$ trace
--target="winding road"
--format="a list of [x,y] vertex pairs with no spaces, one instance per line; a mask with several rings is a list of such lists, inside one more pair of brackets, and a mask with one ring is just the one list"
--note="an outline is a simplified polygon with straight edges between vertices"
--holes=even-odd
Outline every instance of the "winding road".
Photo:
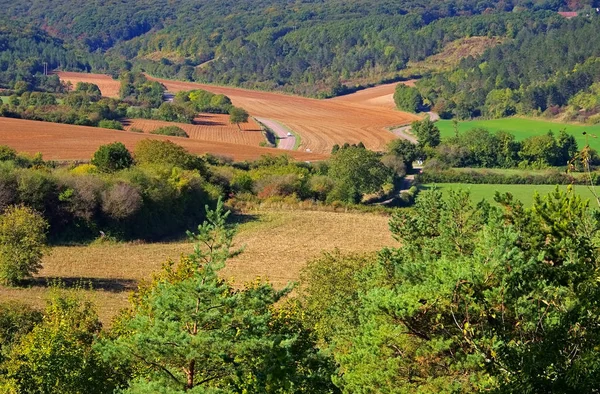
[[255,119],[259,122],[263,124],[275,133],[278,139],[277,149],[293,150],[296,145],[296,138],[293,134],[288,136],[289,131],[280,123],[276,121],[266,118],[256,117]]

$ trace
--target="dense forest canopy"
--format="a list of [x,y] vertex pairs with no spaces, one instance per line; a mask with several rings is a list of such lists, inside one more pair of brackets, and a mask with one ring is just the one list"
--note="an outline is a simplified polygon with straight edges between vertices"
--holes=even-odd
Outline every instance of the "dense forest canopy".
[[[99,1],[74,4],[65,0],[52,1],[38,0],[29,2],[0,0],[0,5],[9,18],[39,26],[51,36],[63,40],[68,50],[86,54],[86,62],[75,64],[71,61],[63,61],[52,66],[109,72],[116,75],[120,69],[131,67],[159,76],[272,90],[282,90],[314,96],[336,95],[344,92],[344,85],[368,84],[396,78],[409,60],[417,61],[439,52],[449,41],[471,36],[500,36],[512,38],[524,30],[536,30],[531,24],[559,23],[558,11],[579,10],[600,5],[596,0],[572,1],[456,1],[410,1],[390,0],[374,3],[364,0],[347,2],[338,0],[281,2],[272,0],[210,2],[206,1],[174,0],[166,4],[158,0],[128,1]],[[109,55],[103,62],[88,53]]]

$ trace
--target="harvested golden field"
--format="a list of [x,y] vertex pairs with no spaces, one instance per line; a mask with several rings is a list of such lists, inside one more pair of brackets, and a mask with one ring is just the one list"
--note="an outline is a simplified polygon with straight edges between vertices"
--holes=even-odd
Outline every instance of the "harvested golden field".
[[220,114],[201,114],[195,118],[193,124],[177,123],[163,121],[143,119],[131,119],[126,122],[125,129],[136,128],[148,133],[158,128],[168,126],[177,126],[185,130],[191,139],[219,142],[227,142],[256,147],[260,143],[266,141],[261,132],[261,127],[250,118],[248,123],[240,124],[241,132],[236,125],[229,124],[229,116]]
[[107,75],[99,74],[93,74],[73,72],[57,72],[57,74],[62,81],[69,82],[75,87],[78,82],[83,82],[96,84],[100,89],[103,96],[119,98],[120,82]]
[[[275,120],[285,125],[301,136],[300,149],[320,153],[329,153],[334,144],[353,143],[363,142],[368,149],[382,150],[388,142],[398,137],[385,129],[385,127],[409,123],[420,118],[415,115],[406,113],[384,106],[376,106],[350,100],[320,100],[268,92],[255,91],[242,89],[160,79],[155,79],[165,85],[169,91],[175,93],[182,90],[203,89],[218,94],[224,94],[231,98],[234,105],[244,108],[253,116]],[[384,90],[385,95],[389,94],[387,86]]]
[[[397,111],[391,103],[390,99],[395,83],[363,90],[348,96],[327,100],[320,100],[276,93],[169,80],[151,78],[164,84],[169,91],[173,93],[183,90],[203,89],[218,94],[224,94],[230,97],[234,104],[245,109],[253,116],[275,120],[281,123],[300,135],[301,139],[300,150],[328,154],[334,144],[353,143],[363,142],[369,149],[382,150],[388,142],[398,137],[386,129],[386,127],[407,124],[420,118],[415,115]],[[81,74],[88,82],[98,78],[98,82],[113,84],[111,88],[106,87],[107,92],[118,88],[119,82],[102,75],[94,77],[93,74]],[[62,79],[76,80],[75,73],[57,73]]]
[[298,160],[307,161],[323,160],[325,156],[303,152],[285,151],[269,148],[211,141],[153,135],[124,131],[120,131],[91,127],[70,125],[6,118],[0,118],[0,145],[7,145],[21,152],[32,154],[41,152],[46,160],[89,160],[100,145],[118,141],[124,143],[131,151],[140,140],[148,138],[164,140],[170,140],[182,146],[192,153],[199,154],[211,153],[230,157],[236,160],[250,160],[258,158],[263,155],[272,155],[287,154]]
[[[241,224],[236,239],[236,246],[246,245],[244,253],[229,262],[223,273],[224,277],[229,278],[239,285],[259,277],[267,278],[278,288],[285,286],[288,282],[298,280],[300,271],[307,261],[320,255],[323,250],[330,251],[337,248],[345,252],[374,252],[386,246],[393,246],[395,242],[388,231],[388,217],[374,214],[303,211],[263,211],[254,213],[245,223]],[[32,287],[21,289],[0,287],[0,301],[16,299],[38,306],[43,306],[47,291],[46,282],[59,278],[69,285],[80,280],[93,286],[96,290],[87,292],[96,302],[102,320],[106,323],[122,308],[126,306],[129,292],[135,289],[139,280],[149,278],[152,272],[160,269],[162,263],[170,258],[176,259],[182,254],[192,253],[193,245],[187,241],[169,243],[104,245],[56,247],[49,256],[44,258],[43,269],[36,278]]]

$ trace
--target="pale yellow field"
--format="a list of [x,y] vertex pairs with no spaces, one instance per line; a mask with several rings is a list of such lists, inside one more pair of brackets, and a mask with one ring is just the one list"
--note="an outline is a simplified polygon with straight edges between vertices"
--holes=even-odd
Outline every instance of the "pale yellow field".
[[[236,242],[237,246],[245,245],[244,253],[229,262],[222,275],[240,285],[257,277],[268,278],[276,287],[281,288],[289,282],[298,280],[300,271],[308,260],[315,258],[323,251],[330,251],[337,248],[345,252],[374,252],[385,246],[396,245],[388,230],[388,217],[376,214],[303,211],[268,211],[256,213],[240,226]],[[58,278],[69,284],[82,280],[84,284],[90,284],[97,290],[85,292],[96,302],[101,319],[108,324],[118,311],[127,305],[130,291],[134,290],[139,280],[149,278],[152,272],[160,269],[161,263],[170,258],[176,259],[182,254],[190,254],[193,248],[192,243],[182,242],[144,244],[134,243],[107,245],[60,247],[54,248],[51,255],[44,258],[44,268],[36,278],[36,284],[26,289],[20,289],[0,287],[0,302],[13,299],[20,300],[39,307],[44,305],[47,292],[46,282]]]

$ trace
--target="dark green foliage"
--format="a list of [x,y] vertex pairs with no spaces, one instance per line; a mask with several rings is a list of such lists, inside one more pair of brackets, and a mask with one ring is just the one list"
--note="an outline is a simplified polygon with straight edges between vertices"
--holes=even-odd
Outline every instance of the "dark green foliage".
[[171,136],[189,138],[189,135],[181,128],[177,126],[165,126],[154,130],[149,133],[151,134],[164,135]]
[[517,142],[513,134],[502,131],[492,133],[484,129],[478,128],[469,130],[457,136],[446,140],[430,155],[435,157],[444,165],[452,167],[474,167],[493,168],[498,167],[509,168],[519,166],[525,167],[544,168],[550,166],[566,166],[576,155],[578,151],[577,143],[574,137],[561,130],[557,139],[551,131],[544,135],[533,136]]
[[155,81],[149,81],[143,74],[139,73],[126,72],[119,76],[119,79],[121,83],[120,92],[119,91],[121,99],[133,105],[138,105],[146,107],[157,108],[163,103],[163,99],[165,88],[159,83]]
[[[495,172],[486,172],[485,170],[459,171],[450,169],[448,170],[435,171],[427,170],[417,176],[418,182],[423,184],[434,183],[457,183],[480,184],[504,184],[508,185],[513,184],[552,185],[590,184],[590,182],[585,176],[575,177],[571,174],[556,170],[545,174],[502,174]],[[596,185],[600,182],[600,178],[596,174],[592,174],[592,183]]]
[[427,148],[433,148],[439,145],[441,141],[440,131],[434,123],[428,118],[422,121],[416,121],[412,123],[411,128],[412,133],[417,137],[420,147],[424,149]]
[[116,120],[110,120],[104,119],[98,122],[98,127],[103,128],[118,130],[123,130],[123,126],[122,123]]
[[600,42],[597,38],[600,21],[595,10],[588,9],[591,18],[561,19],[538,19],[533,23],[513,29],[507,42],[485,52],[482,57],[464,59],[459,66],[451,70],[432,75],[416,84],[423,96],[434,103],[441,103],[458,118],[464,119],[483,114],[493,117],[509,116],[515,114],[556,115],[569,105],[573,111],[571,118],[575,120],[583,119],[600,110],[591,98],[595,96],[593,84],[600,81],[597,64],[600,53]]
[[128,168],[134,163],[131,154],[123,144],[119,142],[116,142],[111,144],[103,145],[95,152],[90,162],[97,167],[100,171],[107,172],[113,172]]
[[401,159],[403,162],[407,170],[412,170],[414,161],[420,158],[422,154],[418,146],[414,144],[407,140],[401,139],[396,139],[389,143],[387,149],[390,154]]
[[379,157],[376,153],[356,147],[349,147],[345,149],[341,149],[331,157],[328,175],[335,182],[335,186],[332,191],[328,196],[328,201],[359,202],[365,194],[376,193],[380,191],[385,183],[391,182],[393,178],[393,170],[383,165]]
[[415,113],[420,111],[423,105],[422,96],[416,88],[407,86],[401,83],[396,86],[393,98],[397,108],[401,110]]

